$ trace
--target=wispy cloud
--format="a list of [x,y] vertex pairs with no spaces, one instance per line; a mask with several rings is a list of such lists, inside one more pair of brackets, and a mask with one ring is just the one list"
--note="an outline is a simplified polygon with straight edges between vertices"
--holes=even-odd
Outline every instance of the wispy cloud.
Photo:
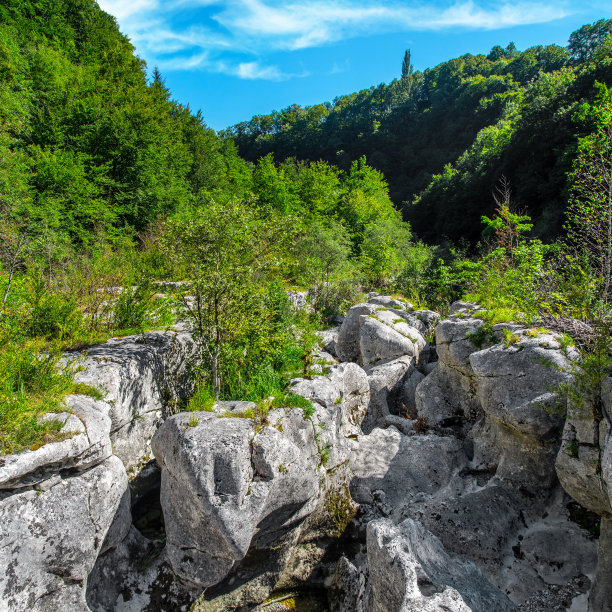
[[[489,30],[529,24],[544,23],[569,15],[566,3],[558,0],[524,0],[512,3],[505,0],[456,0],[452,2],[424,2],[407,7],[404,3],[375,0],[294,0],[290,2],[275,0],[132,0],[129,4],[122,0],[99,0],[100,7],[117,17],[123,31],[128,34],[142,56],[163,69],[190,70],[197,68],[230,74],[243,79],[281,80],[294,76],[283,73],[277,66],[266,65],[265,58],[274,52],[321,46],[352,37],[382,32],[415,31],[437,31],[450,28]],[[186,11],[198,22],[185,25],[183,17]]]

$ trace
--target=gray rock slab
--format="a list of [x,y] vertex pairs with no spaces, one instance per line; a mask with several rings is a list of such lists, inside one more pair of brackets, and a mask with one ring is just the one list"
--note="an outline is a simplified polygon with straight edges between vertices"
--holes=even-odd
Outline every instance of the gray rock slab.
[[86,582],[100,552],[122,536],[119,528],[111,538],[112,542],[106,541],[109,531],[122,507],[128,488],[127,475],[119,458],[111,457],[102,463],[79,475],[63,478],[47,491],[27,491],[14,494],[0,501],[0,566],[5,569],[0,576],[0,599],[8,612],[63,610],[87,610],[85,599]]
[[486,413],[504,423],[516,431],[541,440],[554,438],[563,425],[563,418],[553,410],[559,402],[559,396],[550,390],[558,384],[569,380],[570,360],[566,351],[560,348],[553,336],[542,336],[533,338],[522,336],[518,342],[509,346],[499,344],[471,354],[468,359],[478,379],[478,393],[482,407]]
[[47,420],[57,420],[64,423],[60,433],[69,434],[69,438],[58,442],[48,443],[33,451],[27,451],[17,454],[3,456],[0,468],[0,489],[13,489],[34,486],[56,475],[63,470],[71,469],[84,470],[105,461],[111,454],[111,442],[109,437],[111,421],[105,413],[107,406],[103,403],[84,396],[69,396],[66,400],[66,405],[72,411],[58,414],[49,414],[43,417]]
[[367,541],[369,578],[374,596],[374,611],[379,612],[411,612],[415,610],[459,612],[516,612],[517,608],[506,596],[488,581],[475,564],[458,556],[448,554],[440,541],[419,523],[409,519],[398,525],[385,519],[369,522],[367,530]]
[[416,497],[431,495],[446,486],[457,472],[467,463],[462,443],[454,437],[444,437],[432,434],[411,436],[405,436],[394,428],[384,429],[376,428],[370,435],[360,437],[351,452],[350,464],[354,475],[351,485],[351,493],[358,503],[374,503],[376,492],[381,491],[385,494],[386,502],[392,509],[397,510],[410,505]]

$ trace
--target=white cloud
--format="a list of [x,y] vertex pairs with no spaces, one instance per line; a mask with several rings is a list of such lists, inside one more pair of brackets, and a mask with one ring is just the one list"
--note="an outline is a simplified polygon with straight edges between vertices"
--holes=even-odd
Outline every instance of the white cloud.
[[[552,21],[569,15],[565,2],[557,0],[524,0],[513,3],[506,0],[457,0],[453,2],[424,2],[408,6],[403,1],[383,2],[379,0],[296,0],[285,2],[278,0],[132,0],[129,4],[123,0],[99,0],[100,7],[117,17],[123,31],[131,38],[139,53],[151,64],[158,64],[162,69],[189,70],[197,68],[226,73],[245,79],[281,80],[295,75],[284,75],[277,67],[263,65],[260,61],[272,52],[321,46],[343,39],[373,33],[407,31],[437,31],[447,28],[459,28],[487,30]],[[205,7],[206,13],[202,23],[183,24],[184,10],[195,16]]]
[[257,62],[244,62],[237,65],[236,75],[243,79],[255,79],[278,80],[285,78],[276,66],[262,66]]

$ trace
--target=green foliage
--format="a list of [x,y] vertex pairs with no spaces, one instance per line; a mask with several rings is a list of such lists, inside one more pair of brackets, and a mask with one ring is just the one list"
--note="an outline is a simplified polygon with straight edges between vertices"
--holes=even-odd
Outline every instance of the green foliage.
[[213,407],[216,402],[216,399],[209,385],[204,381],[200,380],[193,395],[190,398],[184,410],[191,412],[196,412],[200,411],[209,412],[213,412]]
[[69,365],[61,365],[59,361],[60,355],[56,353],[45,354],[40,352],[41,347],[40,343],[18,344],[5,339],[0,345],[0,454],[13,453],[28,449],[35,449],[45,443],[62,439],[60,432],[63,422],[57,421],[41,421],[40,417],[45,413],[66,411],[61,401],[68,393],[84,391],[73,383]]
[[612,90],[601,84],[597,83],[598,96],[594,105],[585,104],[580,107],[577,118],[592,122],[595,127],[595,132],[579,140],[578,154],[574,162],[570,180],[570,204],[566,212],[567,222],[565,227],[568,241],[578,255],[582,255],[593,273],[601,281],[599,289],[600,297],[604,300],[608,299],[612,282]]
[[578,62],[582,62],[586,61],[592,57],[605,40],[612,32],[612,19],[601,19],[592,24],[586,24],[570,35],[568,47],[574,61]]
[[218,398],[221,392],[224,364],[237,347],[244,348],[244,359],[248,358],[249,346],[245,342],[246,338],[255,333],[266,320],[261,294],[266,273],[273,265],[278,252],[289,236],[280,220],[263,216],[246,202],[231,200],[224,204],[211,202],[197,213],[168,221],[163,239],[163,249],[167,256],[183,274],[188,283],[179,293],[183,314],[191,325],[202,356],[210,366],[212,387]]
[[593,101],[592,84],[597,80],[611,85],[612,37],[607,37],[611,20],[601,20],[572,33],[568,49],[557,45],[535,46],[519,52],[514,45],[495,46],[487,56],[467,54],[421,72],[412,70],[409,52],[404,57],[402,78],[315,106],[302,108],[296,105],[235,125],[223,134],[235,142],[241,154],[251,161],[272,153],[276,159],[325,160],[347,170],[365,154],[371,166],[382,172],[389,183],[391,197],[419,237],[433,245],[445,237],[457,242],[463,238],[475,245],[481,235],[480,218],[493,216],[495,207],[490,198],[491,188],[502,174],[510,178],[514,186],[516,210],[525,210],[533,220],[535,236],[546,240],[561,234],[566,196],[566,175],[574,158],[577,139],[592,131],[588,125],[575,126],[571,116],[584,100]]

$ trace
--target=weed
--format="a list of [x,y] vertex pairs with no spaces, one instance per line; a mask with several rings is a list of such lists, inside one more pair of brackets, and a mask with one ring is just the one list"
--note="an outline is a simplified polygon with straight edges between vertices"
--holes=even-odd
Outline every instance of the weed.
[[477,331],[468,333],[467,338],[475,347],[481,350],[487,342],[494,342],[496,339],[494,334],[492,330],[492,325],[485,322]]
[[324,467],[328,464],[330,456],[330,449],[329,445],[327,445],[320,451],[321,463]]
[[572,347],[576,346],[574,341],[568,334],[564,333],[562,333],[559,339],[559,343],[562,349],[566,350],[571,347]]
[[76,395],[84,395],[92,398],[96,400],[101,400],[105,397],[107,393],[106,391],[102,391],[98,388],[84,383],[75,383],[73,389],[72,393]]
[[520,337],[511,330],[512,329],[504,328],[502,330],[502,336],[505,348],[508,348],[516,344],[520,341]]
[[188,422],[189,427],[196,427],[199,423],[200,421],[195,416],[191,416]]
[[196,386],[196,391],[190,399],[184,411],[195,412],[214,412],[213,407],[216,402],[216,400],[209,386],[202,381]]

